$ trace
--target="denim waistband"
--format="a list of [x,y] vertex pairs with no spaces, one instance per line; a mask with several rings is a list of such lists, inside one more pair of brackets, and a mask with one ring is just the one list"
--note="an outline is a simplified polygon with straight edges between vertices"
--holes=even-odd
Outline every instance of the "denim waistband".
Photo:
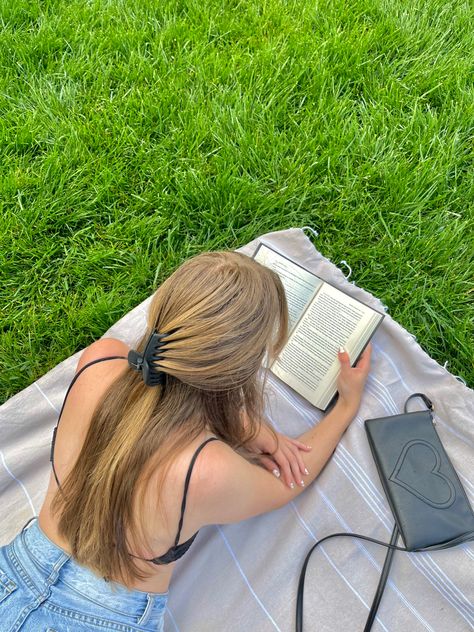
[[40,528],[37,516],[31,526],[26,525],[14,541],[14,550],[20,562],[24,559],[30,579],[35,583],[42,581],[57,570],[58,577],[65,587],[95,603],[116,612],[138,618],[140,624],[158,615],[162,616],[170,592],[160,593],[155,593],[136,590],[130,590],[121,584],[108,582],[77,562],[65,551],[50,540]]

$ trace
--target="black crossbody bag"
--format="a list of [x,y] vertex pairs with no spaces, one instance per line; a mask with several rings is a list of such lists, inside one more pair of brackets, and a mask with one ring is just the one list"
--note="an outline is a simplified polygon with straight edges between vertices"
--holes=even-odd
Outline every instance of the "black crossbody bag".
[[[296,632],[303,632],[303,595],[305,574],[310,556],[316,547],[329,538],[340,536],[356,537],[376,543],[388,548],[380,579],[364,630],[369,632],[374,621],[388,576],[393,556],[395,550],[416,552],[446,549],[474,539],[474,515],[463,487],[434,427],[433,404],[424,394],[414,393],[405,401],[404,414],[387,417],[365,420],[365,427],[372,454],[395,521],[390,543],[385,543],[370,537],[349,532],[337,533],[326,536],[313,545],[305,559],[299,579],[296,610]],[[429,409],[407,413],[407,402],[415,396],[421,397]],[[400,534],[406,547],[395,545]],[[316,625],[311,632],[317,632]]]

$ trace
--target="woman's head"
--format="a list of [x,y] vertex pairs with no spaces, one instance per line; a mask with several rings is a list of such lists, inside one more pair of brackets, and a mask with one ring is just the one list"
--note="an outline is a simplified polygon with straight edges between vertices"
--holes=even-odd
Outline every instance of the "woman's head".
[[137,346],[142,352],[151,331],[166,335],[165,343],[160,354],[162,358],[157,364],[166,374],[197,389],[211,391],[226,391],[242,386],[257,373],[266,354],[277,355],[285,340],[288,328],[286,299],[281,282],[276,273],[242,254],[235,252],[205,252],[186,261],[156,291],[149,309],[148,320],[149,329]]
[[[288,314],[284,289],[277,274],[245,255],[234,252],[206,252],[187,260],[155,292],[148,313],[148,328],[135,348],[142,354],[152,332],[167,335],[155,368],[165,372],[165,385],[147,386],[139,373],[131,368],[118,378],[105,392],[95,410],[79,457],[54,499],[52,509],[60,514],[58,525],[60,534],[67,539],[77,560],[105,577],[120,577],[126,585],[134,578],[146,578],[128,553],[146,550],[146,530],[133,508],[141,507],[151,475],[158,472],[157,509],[160,501],[160,492],[170,466],[177,454],[204,431],[210,431],[251,460],[245,446],[257,433],[264,413],[264,381],[258,378],[263,359],[277,356],[287,338]],[[245,430],[240,420],[244,408],[250,421]],[[142,557],[152,557],[165,552],[150,550]]]

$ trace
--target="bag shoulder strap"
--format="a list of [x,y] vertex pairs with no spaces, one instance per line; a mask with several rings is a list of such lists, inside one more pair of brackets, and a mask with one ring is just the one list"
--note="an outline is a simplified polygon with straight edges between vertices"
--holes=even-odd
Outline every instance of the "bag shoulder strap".
[[425,394],[421,393],[413,393],[413,394],[409,396],[405,402],[404,407],[404,413],[407,413],[407,405],[410,400],[411,399],[415,397],[420,397],[424,402],[429,410],[431,411],[435,410],[432,402]]
[[[364,629],[364,632],[370,632],[385,588],[394,554],[395,550],[392,548],[388,548],[380,578]],[[390,541],[390,544],[395,544],[399,535],[399,530],[397,524],[395,524]]]
[[[349,532],[334,533],[324,537],[313,545],[306,556],[300,575],[297,592],[296,613],[296,632],[303,632],[303,594],[306,569],[311,555],[316,547],[323,542],[328,539],[341,536],[358,538],[375,543],[388,548],[393,551],[398,550],[408,552],[418,552],[447,549],[469,541],[474,540],[474,531],[468,532],[444,543],[417,549],[408,549],[394,544],[399,534],[397,525],[395,525],[390,543],[383,542],[365,535]],[[369,615],[364,632],[369,632],[372,626],[388,575],[391,562],[391,558],[387,559],[387,555],[378,588]]]

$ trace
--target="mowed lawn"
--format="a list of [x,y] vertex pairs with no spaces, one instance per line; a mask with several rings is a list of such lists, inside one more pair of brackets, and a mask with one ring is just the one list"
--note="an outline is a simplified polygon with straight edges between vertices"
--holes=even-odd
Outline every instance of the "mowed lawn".
[[0,174],[0,402],[14,395],[61,361],[101,336],[109,326],[145,298],[186,258],[204,250],[235,249],[263,232],[308,224],[320,232],[314,245],[338,266],[343,259],[353,268],[351,280],[374,294],[432,357],[474,387],[473,301],[474,297],[473,84],[474,55],[473,12],[470,2],[447,0],[260,0],[2,0],[0,11]]

